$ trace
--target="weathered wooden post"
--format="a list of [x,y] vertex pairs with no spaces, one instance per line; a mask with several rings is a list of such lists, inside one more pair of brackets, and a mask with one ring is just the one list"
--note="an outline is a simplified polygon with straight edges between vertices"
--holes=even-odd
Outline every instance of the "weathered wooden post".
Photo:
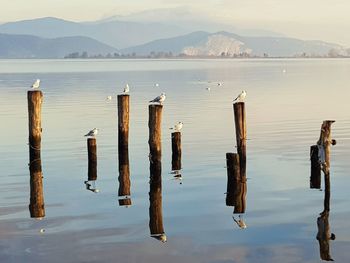
[[330,173],[330,149],[332,144],[335,145],[336,141],[331,139],[331,125],[336,121],[330,120],[325,120],[327,121],[323,121],[323,123],[321,127],[321,130],[320,137],[317,143],[318,147],[319,162],[321,163],[321,168],[325,175]]
[[234,213],[245,213],[246,204],[246,200],[247,186],[246,181],[241,181],[237,184],[237,188],[235,189],[234,200],[235,205],[234,208]]
[[87,139],[88,157],[88,179],[89,181],[93,181],[97,180],[97,149],[96,138],[89,138]]
[[226,157],[227,177],[227,184],[226,201],[226,205],[229,206],[235,206],[235,194],[237,186],[240,182],[240,177],[241,179],[240,172],[240,166],[239,155],[235,153],[226,153]]
[[237,151],[239,155],[240,161],[240,169],[241,177],[246,177],[246,134],[247,136],[246,120],[245,103],[243,102],[238,102],[233,104],[234,114],[235,125],[236,137]]
[[182,153],[181,146],[181,132],[177,131],[179,132],[175,132],[171,133],[172,149],[172,169],[173,171],[177,171],[181,170],[182,166],[181,165],[181,157]]
[[310,186],[311,189],[320,189],[321,187],[321,166],[319,161],[318,150],[318,146],[316,145],[314,145],[310,147],[310,155],[311,167]]
[[119,174],[118,179],[119,183],[118,196],[126,198],[119,199],[119,205],[127,205],[127,206],[131,205],[131,199],[127,197],[131,195],[130,188],[131,183],[130,182],[129,154],[128,151],[129,127],[130,98],[129,94],[122,94],[117,96],[118,100],[118,152]]
[[149,146],[150,152],[149,156],[150,164],[150,189],[149,196],[150,204],[149,213],[150,219],[149,223],[150,231],[151,236],[155,237],[164,238],[166,239],[164,232],[162,212],[162,193],[161,162],[161,129],[162,111],[163,105],[153,105],[149,105],[149,124],[148,122],[149,130]]
[[44,200],[43,189],[41,159],[41,136],[42,132],[41,123],[41,108],[43,97],[43,93],[39,90],[32,90],[27,92],[28,110],[29,136],[29,153],[30,187],[30,205],[29,203],[30,216],[33,218],[41,218],[45,216]]

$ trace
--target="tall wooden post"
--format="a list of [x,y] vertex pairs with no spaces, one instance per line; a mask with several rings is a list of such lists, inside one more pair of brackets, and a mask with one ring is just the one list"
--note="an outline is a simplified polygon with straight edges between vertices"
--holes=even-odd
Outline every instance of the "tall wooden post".
[[96,138],[89,138],[87,139],[88,157],[88,179],[89,181],[93,181],[97,180],[97,149]]
[[321,187],[321,166],[319,161],[318,152],[318,146],[316,145],[314,145],[310,147],[310,155],[311,167],[310,186],[311,189],[320,189]]
[[41,218],[45,216],[44,200],[42,176],[41,155],[41,136],[42,132],[41,123],[41,108],[43,97],[43,93],[39,90],[32,90],[27,92],[28,110],[29,136],[29,153],[30,187],[30,205],[29,203],[30,216],[33,218]]
[[118,196],[124,196],[127,198],[119,199],[119,205],[131,205],[131,199],[127,197],[131,195],[130,188],[131,183],[130,182],[129,154],[128,151],[129,127],[130,98],[129,94],[118,95],[118,152],[119,174],[118,179],[119,183]]
[[247,136],[246,120],[245,103],[243,102],[233,103],[234,114],[236,137],[237,151],[239,155],[240,161],[240,169],[241,177],[246,177],[246,134]]
[[164,234],[163,220],[162,213],[162,194],[161,161],[161,129],[162,111],[163,105],[149,105],[149,145],[150,153],[149,157],[150,163],[150,190],[149,194],[150,206],[149,210],[150,222],[149,220],[150,234],[153,235],[160,235]]
[[181,157],[182,153],[181,146],[181,132],[173,132],[172,134],[171,132],[172,150],[172,170],[175,171],[181,170],[182,166],[181,165]]

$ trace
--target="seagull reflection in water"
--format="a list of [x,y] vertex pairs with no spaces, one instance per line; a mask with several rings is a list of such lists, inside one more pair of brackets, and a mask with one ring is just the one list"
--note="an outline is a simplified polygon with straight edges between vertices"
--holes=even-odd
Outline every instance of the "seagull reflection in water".
[[97,189],[95,183],[96,181],[94,180],[92,181],[84,181],[85,186],[86,184],[86,189],[95,193],[98,193],[99,191],[99,189]]

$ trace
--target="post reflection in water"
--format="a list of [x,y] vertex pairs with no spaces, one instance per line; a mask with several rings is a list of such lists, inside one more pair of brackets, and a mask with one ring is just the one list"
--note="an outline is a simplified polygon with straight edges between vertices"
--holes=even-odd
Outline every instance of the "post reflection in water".
[[[227,169],[227,182],[226,205],[229,206],[234,206],[233,217],[234,222],[236,223],[239,228],[243,229],[248,228],[244,221],[243,214],[245,213],[246,205],[246,199],[247,187],[246,178],[245,174],[242,175],[240,171],[240,163],[238,154],[230,153],[226,153]],[[238,217],[234,216],[238,213]]]
[[29,166],[30,172],[30,200],[29,209],[31,218],[41,219],[46,216],[45,215],[44,199],[43,188],[42,171],[40,155],[40,150],[39,153],[39,158],[34,158],[33,160],[33,155],[30,156],[31,158]]
[[129,163],[128,146],[124,146],[120,144],[118,146],[118,153],[119,171],[119,175],[118,179],[119,183],[118,196],[120,197],[124,197],[118,200],[120,206],[124,206],[128,207],[132,204],[130,196],[131,195],[130,188],[131,183],[130,182],[130,170]]
[[149,198],[150,202],[149,215],[150,218],[149,223],[150,232],[151,236],[163,242],[167,241],[163,226],[162,207],[162,193],[161,162],[157,161],[153,162],[151,160],[150,167],[150,187]]
[[331,256],[330,253],[330,240],[335,240],[336,237],[335,234],[330,232],[329,216],[330,212],[330,177],[328,173],[326,176],[325,174],[325,187],[324,206],[324,210],[319,214],[321,215],[317,218],[317,222],[318,232],[316,238],[318,240],[320,249],[320,256],[322,260],[329,261],[334,261]]

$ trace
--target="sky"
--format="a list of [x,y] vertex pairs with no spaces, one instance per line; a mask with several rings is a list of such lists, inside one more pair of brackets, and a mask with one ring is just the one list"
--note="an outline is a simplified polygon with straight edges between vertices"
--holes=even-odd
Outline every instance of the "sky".
[[350,17],[348,13],[350,9],[350,0],[240,0],[208,0],[204,1],[194,0],[105,0],[94,1],[80,0],[63,1],[59,0],[0,0],[0,23],[5,22],[51,16],[74,21],[92,21],[116,15],[127,15],[147,10],[163,8],[181,8],[193,10],[196,14],[200,13],[210,21],[218,22],[233,25],[238,28],[261,29],[273,31],[292,37],[304,39],[318,39],[342,44],[350,48]]

